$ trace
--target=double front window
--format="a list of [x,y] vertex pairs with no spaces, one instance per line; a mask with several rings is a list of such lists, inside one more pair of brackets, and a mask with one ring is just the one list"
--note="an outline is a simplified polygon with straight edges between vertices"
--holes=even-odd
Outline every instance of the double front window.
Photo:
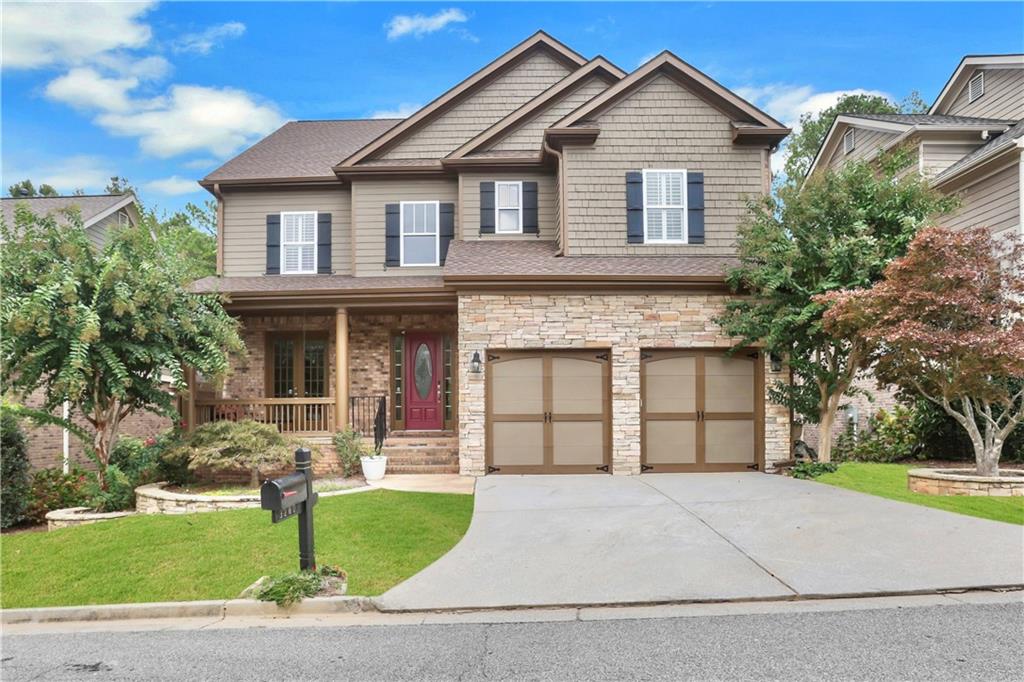
[[522,181],[496,181],[495,186],[495,228],[495,232],[501,234],[520,234],[523,230]]
[[284,274],[315,274],[317,270],[316,263],[316,236],[317,212],[281,212],[281,260],[280,271]]
[[435,201],[426,202],[401,202],[400,207],[400,266],[439,266],[439,202]]
[[687,214],[686,209],[687,179],[685,170],[643,170],[644,217],[644,243],[687,243]]

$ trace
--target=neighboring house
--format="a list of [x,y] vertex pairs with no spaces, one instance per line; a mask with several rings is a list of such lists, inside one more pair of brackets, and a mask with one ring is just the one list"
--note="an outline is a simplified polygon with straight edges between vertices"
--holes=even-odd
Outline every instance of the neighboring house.
[[[1024,55],[964,56],[927,114],[843,114],[838,116],[828,132],[809,171],[809,175],[827,168],[838,168],[853,159],[874,159],[879,153],[905,145],[916,161],[906,172],[919,172],[939,191],[960,197],[959,208],[938,220],[941,225],[955,229],[986,227],[997,237],[1014,234],[1024,235],[1024,157]],[[845,419],[839,421],[837,429],[851,423],[862,429],[869,415],[880,407],[890,408],[896,401],[891,393],[876,390],[871,377],[859,380],[857,385],[873,397],[859,396],[849,400]]]
[[185,412],[189,424],[250,417],[276,424],[283,431],[323,438],[349,421],[366,433],[386,422],[390,471],[456,471],[467,474],[765,470],[790,457],[790,412],[765,400],[765,384],[788,376],[754,347],[727,354],[734,344],[713,321],[730,297],[723,275],[735,262],[735,238],[748,201],[770,190],[770,154],[790,130],[668,51],[628,74],[600,56],[588,59],[540,31],[405,119],[291,122],[201,180],[218,201],[218,276],[197,281],[196,291],[228,293],[228,309],[241,319],[248,352],[210,400],[193,397]]
[[[6,225],[14,225],[16,206],[25,206],[38,216],[51,215],[63,223],[67,223],[69,211],[77,211],[92,243],[100,249],[113,228],[139,225],[140,218],[139,207],[133,194],[118,195],[90,195],[47,197],[2,198],[2,216]],[[66,472],[72,464],[89,465],[80,440],[58,426],[27,427],[26,433],[29,461],[33,468],[62,467]],[[122,435],[148,436],[170,427],[170,420],[148,413],[142,413],[131,416],[123,422],[121,430]],[[36,391],[25,402],[26,407],[39,408],[43,404],[42,391]],[[75,421],[85,428],[86,423],[79,418]]]

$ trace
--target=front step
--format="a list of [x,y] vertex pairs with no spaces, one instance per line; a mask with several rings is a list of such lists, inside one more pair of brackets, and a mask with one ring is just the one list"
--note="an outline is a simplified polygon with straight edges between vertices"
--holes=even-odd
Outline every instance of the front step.
[[385,440],[381,452],[388,457],[387,472],[391,474],[446,474],[459,473],[458,446],[458,438],[452,432],[410,432],[392,432]]

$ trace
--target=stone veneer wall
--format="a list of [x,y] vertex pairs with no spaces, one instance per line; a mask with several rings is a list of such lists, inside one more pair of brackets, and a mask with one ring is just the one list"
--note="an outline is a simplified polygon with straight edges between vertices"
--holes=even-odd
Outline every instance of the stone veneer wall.
[[[730,347],[733,343],[713,321],[729,297],[723,295],[691,294],[638,294],[594,295],[554,294],[475,294],[459,296],[459,399],[460,472],[465,475],[484,475],[485,462],[485,374],[471,374],[468,369],[474,350],[484,357],[486,349],[611,348],[612,369],[612,448],[613,474],[640,474],[640,354],[642,348]],[[787,408],[765,402],[765,469],[772,470],[775,462],[790,459],[790,414]],[[772,374],[766,362],[766,385],[788,378],[788,370]]]

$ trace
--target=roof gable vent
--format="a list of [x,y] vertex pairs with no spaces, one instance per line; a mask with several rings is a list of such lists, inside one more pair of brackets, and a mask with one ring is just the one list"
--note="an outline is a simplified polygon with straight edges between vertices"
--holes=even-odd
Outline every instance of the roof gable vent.
[[855,129],[851,128],[846,131],[843,137],[843,148],[844,154],[849,154],[855,149]]
[[970,79],[968,85],[968,97],[969,103],[973,103],[984,94],[984,72],[982,71],[977,74]]

